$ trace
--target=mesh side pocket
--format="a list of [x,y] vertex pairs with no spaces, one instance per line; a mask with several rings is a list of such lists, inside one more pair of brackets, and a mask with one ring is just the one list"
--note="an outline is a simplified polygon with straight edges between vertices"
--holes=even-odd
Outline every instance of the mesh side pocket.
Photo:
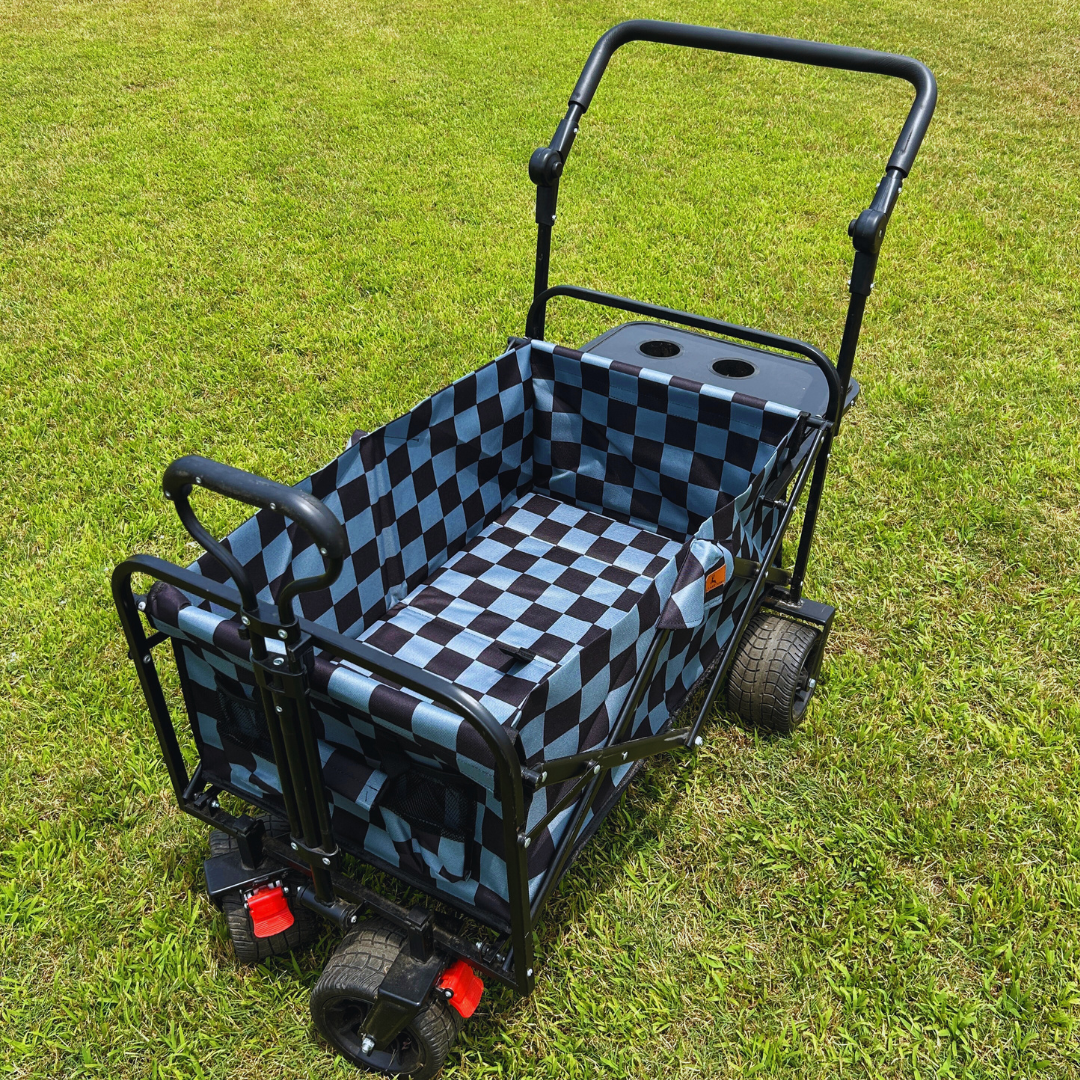
[[217,694],[223,721],[221,728],[221,734],[244,749],[258,754],[262,757],[272,761],[273,753],[265,718],[262,712],[261,703],[242,696],[231,694],[219,688]]
[[438,773],[415,770],[393,777],[378,804],[398,816],[415,829],[429,833],[434,833],[453,841],[467,844],[473,840],[476,816],[476,801],[464,783]]

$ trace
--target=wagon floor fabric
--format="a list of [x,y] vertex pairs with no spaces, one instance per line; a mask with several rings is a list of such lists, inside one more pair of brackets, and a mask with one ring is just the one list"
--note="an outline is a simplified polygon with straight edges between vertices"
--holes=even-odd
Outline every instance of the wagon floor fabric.
[[616,624],[633,608],[654,578],[681,548],[677,542],[590,511],[584,511],[538,493],[529,493],[516,502],[460,552],[359,637],[361,641],[446,678],[477,694],[482,703],[503,723],[510,719],[529,693],[552,670]]

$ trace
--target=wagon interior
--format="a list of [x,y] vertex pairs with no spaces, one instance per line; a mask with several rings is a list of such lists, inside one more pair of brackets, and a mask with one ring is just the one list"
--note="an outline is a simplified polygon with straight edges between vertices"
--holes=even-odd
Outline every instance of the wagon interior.
[[[669,671],[633,717],[631,736],[659,731],[699,678],[748,584],[734,575],[735,559],[759,556],[768,531],[750,494],[794,456],[805,416],[789,408],[543,343],[524,343],[355,443],[304,483],[345,525],[350,548],[343,572],[331,587],[300,595],[302,617],[451,681],[469,693],[508,730],[526,767],[603,744],[651,638],[662,624],[676,631],[667,655]],[[491,753],[467,724],[437,703],[360,667],[315,651],[312,716],[338,844],[500,927],[508,923],[505,854]],[[173,637],[205,781],[283,814],[275,759],[238,615],[160,582],[150,591],[148,611],[157,628]],[[305,532],[270,509],[259,511],[224,541],[267,603],[288,583],[319,571],[323,559]],[[569,783],[536,790],[527,808],[529,829],[546,819],[527,858],[530,890],[534,896],[576,802],[564,800]],[[225,582],[228,571],[210,554],[194,565],[200,574]],[[611,775],[616,790],[629,769]]]

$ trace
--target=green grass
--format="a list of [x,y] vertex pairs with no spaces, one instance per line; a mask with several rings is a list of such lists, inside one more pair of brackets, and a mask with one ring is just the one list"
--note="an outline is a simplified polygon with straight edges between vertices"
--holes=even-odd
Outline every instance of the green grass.
[[[810,590],[840,607],[821,693],[795,739],[760,740],[719,717],[696,760],[654,764],[564,883],[540,934],[540,986],[527,1001],[489,991],[447,1071],[458,1077],[1080,1077],[1080,579],[1080,173],[1080,37],[1072,3],[734,0],[730,3],[480,0],[242,2],[9,0],[0,10],[0,379],[4,438],[0,498],[0,1070],[17,1077],[343,1078],[352,1072],[314,1040],[305,1000],[333,941],[298,959],[243,971],[231,961],[222,921],[200,891],[205,830],[176,811],[107,591],[110,567],[135,550],[188,562],[195,555],[157,488],[166,463],[192,450],[293,482],[332,457],[353,427],[371,428],[493,355],[522,327],[531,277],[530,151],[548,140],[591,43],[613,21],[642,14],[906,51],[928,62],[940,80],[941,105],[891,226],[857,364],[864,397],[837,447]],[[849,219],[868,203],[910,96],[885,80],[633,45],[618,55],[587,117],[563,186],[552,276],[798,335],[836,352],[844,309]],[[554,303],[548,335],[575,345],[605,326],[605,314]],[[222,531],[240,515],[220,505],[211,520]]]

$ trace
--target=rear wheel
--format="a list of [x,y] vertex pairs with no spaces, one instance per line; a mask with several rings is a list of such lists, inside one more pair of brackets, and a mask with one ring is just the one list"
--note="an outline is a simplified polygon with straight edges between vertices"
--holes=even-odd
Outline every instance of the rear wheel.
[[364,1022],[374,1005],[378,987],[405,944],[405,934],[384,920],[369,920],[350,931],[332,955],[311,994],[311,1013],[316,1027],[329,1044],[353,1064],[387,1075],[407,1077],[411,1080],[426,1080],[439,1074],[462,1023],[460,1015],[441,998],[432,996],[412,1021],[385,1051],[363,1050]]
[[[250,915],[241,892],[238,890],[221,895],[220,903],[235,956],[242,965],[253,965],[273,956],[281,956],[304,947],[316,939],[319,934],[318,918],[308,909],[289,896],[289,906],[294,918],[293,924],[281,933],[261,938],[255,936]],[[237,840],[225,833],[215,830],[210,833],[210,850],[212,857],[238,850]],[[267,834],[278,837],[289,836],[288,820],[269,815],[261,815]]]
[[728,680],[728,708],[748,723],[773,733],[788,734],[799,726],[816,685],[818,630],[763,610],[754,616],[739,646]]

